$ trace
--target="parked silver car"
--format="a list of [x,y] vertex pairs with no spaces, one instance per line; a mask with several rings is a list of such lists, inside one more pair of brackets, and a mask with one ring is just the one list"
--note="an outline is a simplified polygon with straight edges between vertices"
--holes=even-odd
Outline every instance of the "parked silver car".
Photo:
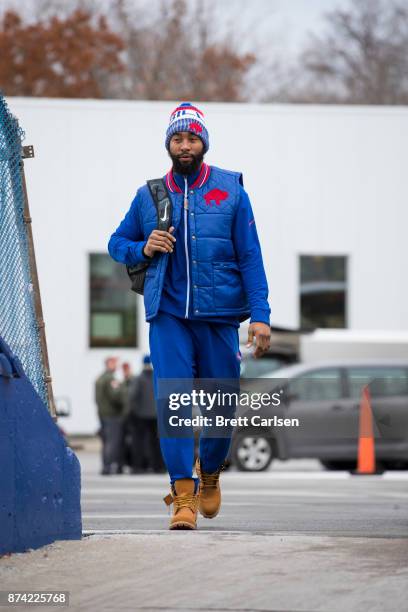
[[[327,469],[353,469],[356,465],[358,443],[360,406],[363,386],[368,385],[374,422],[376,460],[386,469],[408,469],[408,361],[369,361],[365,360],[306,365],[299,364],[280,369],[260,377],[256,382],[252,380],[252,392],[255,385],[271,392],[279,390],[282,400],[278,408],[273,408],[273,413],[276,417],[298,419],[299,427],[258,425],[272,416],[271,408],[262,407],[255,413],[260,416],[255,427],[251,425],[235,428],[230,457],[239,470],[250,471],[261,471],[267,469],[273,459],[318,458]],[[246,414],[250,416],[254,414],[253,410],[247,410]]]

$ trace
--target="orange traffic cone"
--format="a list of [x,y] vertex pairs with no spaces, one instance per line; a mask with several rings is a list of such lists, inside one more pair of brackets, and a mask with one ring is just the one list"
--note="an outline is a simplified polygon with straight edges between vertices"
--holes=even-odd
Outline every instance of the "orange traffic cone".
[[371,406],[371,398],[368,385],[363,387],[360,406],[359,431],[358,453],[357,468],[352,473],[356,475],[370,475],[384,473],[376,468],[375,447],[373,428],[373,416]]

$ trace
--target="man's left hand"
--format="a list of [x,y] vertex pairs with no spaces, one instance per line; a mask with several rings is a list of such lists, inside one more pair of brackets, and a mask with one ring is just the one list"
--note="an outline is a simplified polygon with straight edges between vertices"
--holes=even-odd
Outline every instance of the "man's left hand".
[[248,331],[248,335],[247,348],[249,348],[253,343],[254,336],[256,340],[256,347],[253,355],[256,359],[260,357],[267,352],[270,346],[270,341],[271,333],[270,326],[264,323],[258,322],[252,322],[249,326]]

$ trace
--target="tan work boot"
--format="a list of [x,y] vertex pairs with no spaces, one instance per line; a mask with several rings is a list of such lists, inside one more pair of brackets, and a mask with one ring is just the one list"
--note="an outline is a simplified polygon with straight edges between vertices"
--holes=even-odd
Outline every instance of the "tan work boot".
[[198,493],[194,493],[195,485],[194,479],[187,478],[176,480],[172,488],[172,493],[168,494],[164,499],[165,503],[169,506],[173,502],[173,514],[170,521],[169,529],[189,529],[193,530],[197,527]]
[[197,458],[195,466],[196,472],[199,479],[199,510],[202,516],[206,518],[214,518],[219,512],[221,504],[221,493],[219,480],[220,474],[224,467],[223,464],[216,472],[210,473],[206,473],[202,471],[199,457]]

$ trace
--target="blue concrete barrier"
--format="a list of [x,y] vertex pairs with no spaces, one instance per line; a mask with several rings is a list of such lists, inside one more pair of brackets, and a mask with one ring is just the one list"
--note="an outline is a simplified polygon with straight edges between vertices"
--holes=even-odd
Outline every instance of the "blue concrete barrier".
[[44,404],[25,375],[19,360],[13,355],[4,341],[0,337],[0,554],[11,552],[21,552],[30,548],[36,548],[57,540],[81,539],[82,530],[80,500],[80,464],[72,450],[67,446],[63,437]]

